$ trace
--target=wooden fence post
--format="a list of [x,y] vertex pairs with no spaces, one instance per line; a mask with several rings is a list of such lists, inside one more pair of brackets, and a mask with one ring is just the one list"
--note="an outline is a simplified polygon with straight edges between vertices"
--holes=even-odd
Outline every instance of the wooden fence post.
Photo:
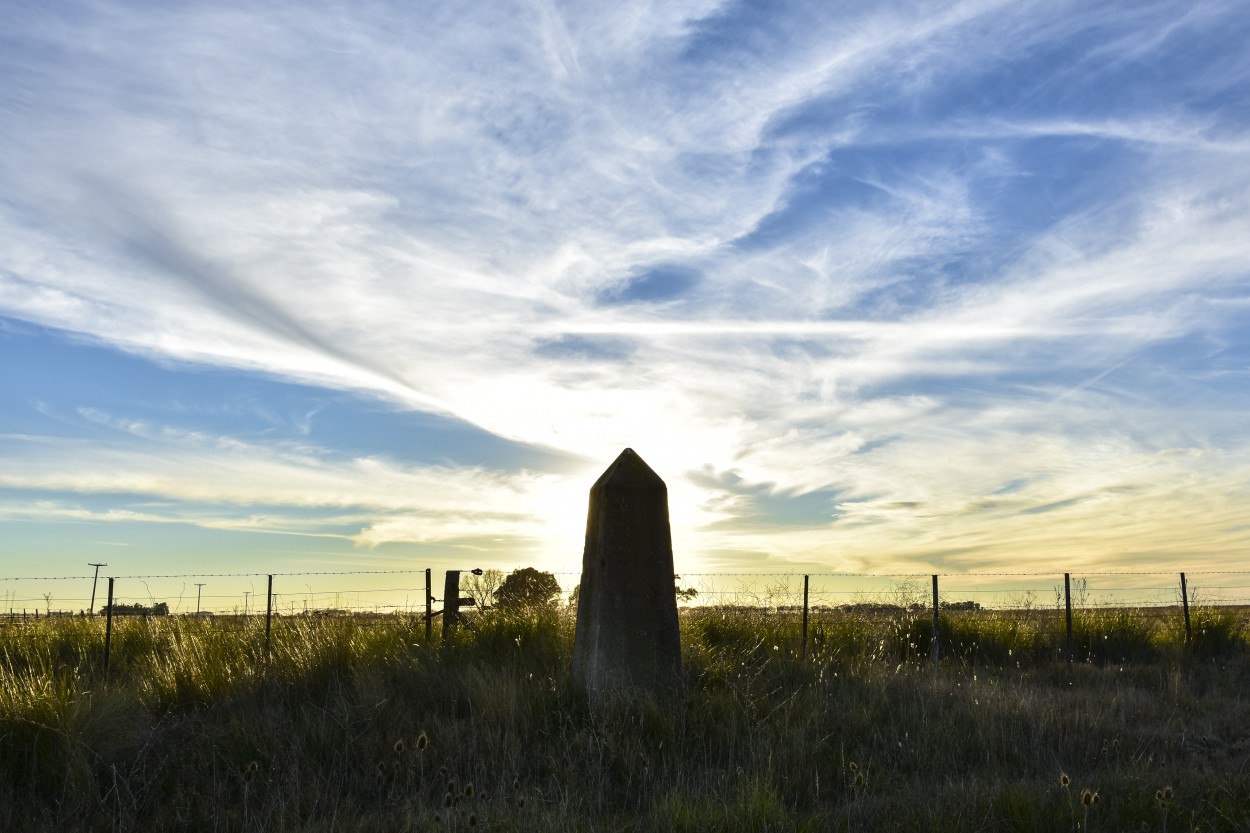
[[442,643],[445,647],[450,644],[452,633],[458,623],[459,591],[459,584],[460,570],[450,570],[445,573],[444,593],[442,617]]

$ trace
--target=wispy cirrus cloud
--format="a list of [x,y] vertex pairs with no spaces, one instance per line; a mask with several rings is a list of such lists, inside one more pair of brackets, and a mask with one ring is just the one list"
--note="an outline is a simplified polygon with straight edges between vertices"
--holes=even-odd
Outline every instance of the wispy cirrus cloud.
[[[306,422],[305,445],[235,434],[242,422],[187,427],[188,415],[137,416],[121,402],[68,404],[110,415],[93,430],[128,433],[129,440],[74,454],[15,439],[8,489],[158,494],[172,502],[362,507],[359,543],[489,534],[532,536],[553,525],[574,550],[579,509],[566,524],[549,507],[584,501],[584,479],[628,444],[668,472],[683,547],[785,559],[842,541],[839,553],[893,551],[952,564],[951,541],[1001,537],[1023,554],[1050,548],[1055,529],[1098,550],[1181,554],[1185,542],[1157,525],[1088,528],[1098,511],[1144,511],[1164,519],[1184,502],[1234,497],[1247,437],[1226,414],[1243,406],[1248,201],[1244,38],[1250,17],[1235,3],[890,5],[838,11],[803,2],[765,11],[740,3],[594,4],[534,2],[455,12],[385,4],[144,9],[126,4],[11,9],[0,61],[0,177],[0,313],[161,361],[224,368],[353,395],[475,426],[480,447],[540,449],[576,462],[545,469],[466,461],[464,443],[436,469],[405,464],[399,444],[368,454],[340,451]],[[1203,552],[1228,552],[1213,514]],[[1146,464],[1169,448],[1198,448],[1202,455]],[[1009,499],[992,495],[1015,479],[1029,484]],[[1089,481],[1042,473],[1085,470]],[[1164,473],[1185,491],[1158,488]]]

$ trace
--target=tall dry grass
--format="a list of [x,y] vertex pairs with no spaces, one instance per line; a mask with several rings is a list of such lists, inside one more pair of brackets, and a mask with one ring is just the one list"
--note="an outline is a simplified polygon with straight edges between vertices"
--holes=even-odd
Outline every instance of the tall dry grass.
[[798,618],[753,610],[703,608],[682,614],[685,695],[677,699],[585,703],[568,690],[573,621],[566,611],[482,615],[445,650],[425,642],[423,622],[404,618],[280,619],[266,654],[262,622],[163,618],[116,621],[110,675],[102,676],[100,621],[59,620],[0,630],[0,829],[40,831],[107,830],[725,830],[1191,830],[1250,830],[1250,670],[1243,621],[1235,611],[1195,611],[1194,643],[1186,650],[1181,631],[1164,619],[1083,610],[1073,629],[1079,662],[1063,662],[1054,622],[992,613],[943,614],[942,668],[930,665],[931,618],[821,612],[812,619],[804,662]]

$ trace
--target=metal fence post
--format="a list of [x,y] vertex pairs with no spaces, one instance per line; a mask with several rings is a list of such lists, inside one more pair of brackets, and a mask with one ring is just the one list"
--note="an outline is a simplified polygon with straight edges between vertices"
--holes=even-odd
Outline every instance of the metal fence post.
[[1180,576],[1181,593],[1183,609],[1185,636],[1185,644],[1187,648],[1191,646],[1192,637],[1189,604],[1187,589],[1187,583],[1185,573],[1181,571]]
[[938,668],[940,656],[939,621],[939,578],[937,574],[932,574],[932,581],[933,633],[931,643],[931,650],[933,658],[933,663],[935,670]]
[[106,677],[109,671],[110,661],[111,637],[114,600],[114,577],[108,577],[108,605],[106,611],[106,627],[104,653],[104,670]]
[[427,643],[432,639],[432,622],[433,616],[432,612],[431,569],[426,567],[425,571],[425,635]]
[[809,585],[810,575],[805,574],[803,588],[802,628],[801,655],[803,662],[807,657],[808,632],[809,616]]
[[1073,662],[1073,630],[1071,596],[1070,579],[1070,574],[1065,572],[1064,577],[1065,612],[1066,624],[1066,657],[1068,662]]
[[273,592],[273,574],[268,574],[267,603],[265,634],[265,660],[267,665],[270,657],[270,647],[272,612]]

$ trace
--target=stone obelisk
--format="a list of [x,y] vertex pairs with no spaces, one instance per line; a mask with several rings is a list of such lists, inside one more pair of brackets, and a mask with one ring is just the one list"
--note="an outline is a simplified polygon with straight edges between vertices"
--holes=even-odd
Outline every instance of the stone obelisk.
[[680,646],[666,483],[631,449],[626,448],[591,487],[572,663],[572,685],[595,700],[604,693],[649,691],[659,694],[677,691],[681,685]]

